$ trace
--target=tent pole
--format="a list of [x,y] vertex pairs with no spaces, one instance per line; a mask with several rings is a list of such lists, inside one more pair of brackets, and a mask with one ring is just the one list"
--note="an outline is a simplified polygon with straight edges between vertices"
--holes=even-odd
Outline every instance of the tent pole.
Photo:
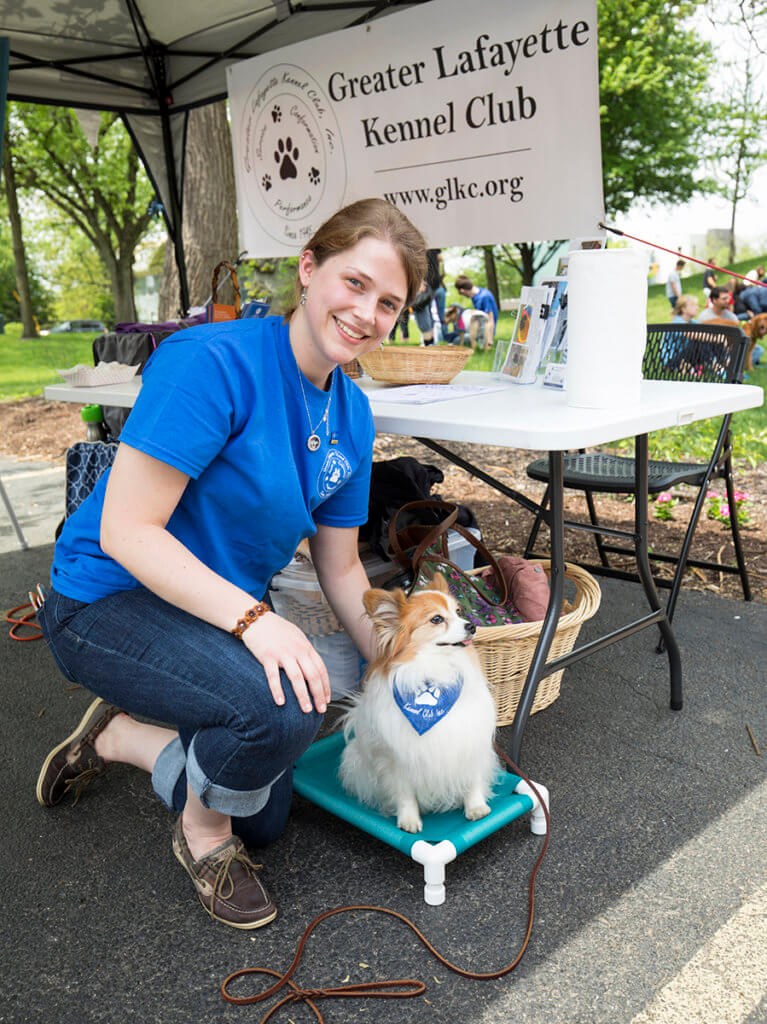
[[162,134],[168,174],[168,185],[170,205],[170,219],[174,226],[172,237],[179,277],[180,302],[182,315],[187,315],[190,305],[190,300],[183,241],[182,218],[182,206],[179,191],[179,185],[176,169],[170,125],[170,116],[167,110],[161,110],[161,116]]
[[[180,304],[183,317],[188,313],[190,301],[184,254],[182,220],[182,209],[183,203],[177,173],[169,111],[172,101],[167,79],[166,48],[152,39],[135,0],[126,0],[128,11],[132,21],[137,42],[141,49],[150,79],[160,119],[168,182],[169,216],[165,220],[174,226],[171,233],[179,277]],[[184,153],[182,148],[181,163],[183,168]]]

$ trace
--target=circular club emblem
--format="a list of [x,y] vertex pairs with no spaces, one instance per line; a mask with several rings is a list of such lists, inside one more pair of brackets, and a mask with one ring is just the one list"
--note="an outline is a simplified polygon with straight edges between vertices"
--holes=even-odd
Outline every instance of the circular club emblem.
[[324,220],[342,205],[346,184],[346,167],[339,127],[329,99],[313,77],[296,65],[280,64],[264,72],[250,92],[244,107],[240,134],[244,144],[245,194],[252,213],[267,235],[285,244],[300,243],[308,239]]

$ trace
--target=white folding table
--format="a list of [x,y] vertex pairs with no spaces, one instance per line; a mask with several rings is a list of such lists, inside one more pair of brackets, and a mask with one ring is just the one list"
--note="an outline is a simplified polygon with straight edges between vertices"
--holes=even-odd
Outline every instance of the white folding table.
[[[505,485],[443,446],[444,440],[549,452],[550,466],[550,505],[546,515],[551,534],[551,598],[513,724],[509,754],[518,765],[521,742],[540,679],[638,631],[658,625],[669,660],[672,710],[682,707],[681,665],[679,649],[656,590],[647,552],[648,432],[667,427],[680,425],[762,405],[763,389],[747,385],[661,381],[642,381],[640,401],[635,406],[597,410],[568,407],[566,393],[536,385],[520,386],[509,381],[501,390],[474,394],[472,389],[495,382],[488,373],[461,372],[452,384],[467,388],[467,397],[418,405],[377,401],[376,396],[385,386],[364,378],[357,383],[369,397],[377,432],[413,437],[529,509],[538,512],[536,503]],[[636,475],[635,532],[638,571],[650,612],[550,663],[546,661],[555,631],[564,588],[563,452],[606,443],[633,435],[636,439]],[[47,399],[132,407],[140,388],[140,377],[126,384],[82,389],[59,383],[45,388]]]

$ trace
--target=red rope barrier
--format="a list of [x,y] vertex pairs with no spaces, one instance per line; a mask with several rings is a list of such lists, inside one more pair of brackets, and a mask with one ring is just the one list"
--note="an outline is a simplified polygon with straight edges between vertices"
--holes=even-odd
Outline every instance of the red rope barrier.
[[631,239],[650,247],[659,249],[677,256],[678,257],[721,272],[748,282],[752,285],[758,285],[767,287],[767,281],[755,281],[747,277],[712,263],[707,262],[685,254],[675,250],[669,249],[656,243],[639,238],[624,231],[599,222],[598,226],[617,235]]

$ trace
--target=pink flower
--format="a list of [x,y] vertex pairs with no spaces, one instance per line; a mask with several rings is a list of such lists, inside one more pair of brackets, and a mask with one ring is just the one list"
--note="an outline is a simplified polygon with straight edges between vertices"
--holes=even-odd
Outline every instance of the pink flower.
[[662,503],[669,502],[672,500],[672,496],[670,492],[666,491],[658,495],[655,502]]
[[710,500],[714,499],[718,499],[720,497],[718,493],[713,491],[708,491],[706,495],[706,498]]
[[747,492],[743,492],[735,491],[734,496],[736,503],[743,501],[748,500],[750,496]]
[[720,514],[724,517],[729,516],[729,504],[723,504],[720,509]]

